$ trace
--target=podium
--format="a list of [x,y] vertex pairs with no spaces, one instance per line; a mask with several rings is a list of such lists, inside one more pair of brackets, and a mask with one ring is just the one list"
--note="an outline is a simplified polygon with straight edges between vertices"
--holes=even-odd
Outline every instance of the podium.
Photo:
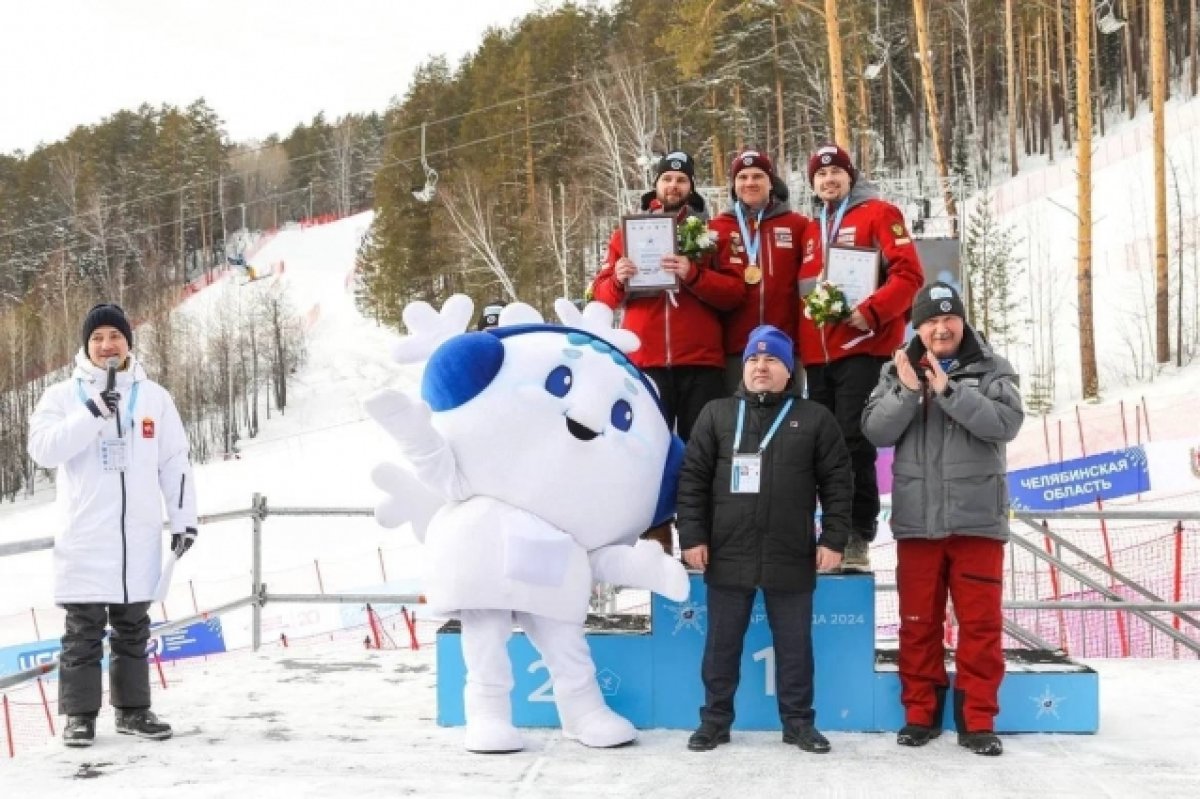
[[[701,576],[692,574],[689,600],[678,604],[654,594],[650,616],[589,617],[586,637],[596,665],[597,678],[609,705],[639,728],[694,729],[704,694],[699,672],[707,626],[706,587]],[[873,574],[819,575],[814,601],[813,635],[816,724],[824,731],[894,731],[904,725],[895,649],[876,649]],[[996,732],[1053,732],[1094,733],[1098,728],[1098,676],[1095,671],[1057,653],[1017,650],[1006,652],[1006,673],[1000,693]],[[775,691],[773,648],[761,593],[754,604],[744,646],[734,728],[744,730],[780,730]],[[547,667],[523,633],[517,630],[507,645],[514,669],[513,722],[519,727],[558,727],[559,723]],[[446,727],[464,724],[463,691],[465,673],[457,622],[445,624],[437,635],[438,723]],[[947,706],[944,728],[954,729],[952,710]],[[948,670],[953,685],[953,665],[948,661]]]

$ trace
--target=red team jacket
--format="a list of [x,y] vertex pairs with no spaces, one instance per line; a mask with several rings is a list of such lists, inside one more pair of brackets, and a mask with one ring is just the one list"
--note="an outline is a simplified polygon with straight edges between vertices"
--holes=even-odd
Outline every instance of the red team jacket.
[[[591,288],[593,298],[615,309],[625,306],[621,326],[636,333],[642,342],[640,348],[629,354],[630,360],[640,368],[680,366],[700,366],[723,367],[721,312],[736,308],[742,303],[745,288],[741,273],[710,256],[695,264],[690,278],[676,292],[628,296],[625,287],[615,276],[615,263],[624,255],[623,232],[618,228],[610,239],[606,264],[594,278]],[[678,214],[678,221],[703,212],[703,200],[694,195]],[[643,209],[661,213],[661,206],[656,199],[643,202]]]
[[[745,271],[748,265],[746,250],[735,213],[729,210],[710,222],[710,228],[718,234],[717,260],[727,269],[732,269],[745,284],[745,300],[724,317],[724,350],[725,354],[741,356],[752,330],[762,324],[771,324],[784,331],[795,332],[799,313],[799,301],[796,282],[800,263],[801,243],[810,223],[806,217],[791,210],[786,202],[773,201],[763,216],[760,249],[758,256],[761,279],[756,283],[745,283]],[[753,236],[753,219],[747,219],[747,226]]]
[[[872,248],[882,251],[881,282],[874,293],[857,306],[875,331],[871,337],[863,338],[864,332],[846,323],[831,323],[818,327],[800,312],[796,331],[801,360],[805,366],[819,365],[856,355],[891,356],[903,341],[913,297],[924,284],[924,273],[915,247],[899,208],[878,198],[873,189],[860,182],[852,188],[848,206],[835,237],[830,243]],[[803,256],[799,273],[800,291],[806,294],[824,269],[821,236],[821,222],[818,216],[812,220],[803,238]],[[830,208],[828,223],[832,228],[834,210]]]

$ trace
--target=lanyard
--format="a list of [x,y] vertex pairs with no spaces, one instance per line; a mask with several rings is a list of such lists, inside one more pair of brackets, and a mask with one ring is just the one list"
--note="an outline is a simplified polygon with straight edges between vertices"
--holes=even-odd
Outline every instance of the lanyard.
[[[794,397],[789,397],[769,429],[767,434],[761,442],[757,454],[761,455],[766,449],[794,402]],[[733,449],[734,455],[738,455],[743,428],[746,404],[745,399],[740,400]]]
[[832,231],[830,229],[827,220],[827,206],[822,207],[820,216],[821,222],[822,260],[823,265],[828,266],[828,252],[831,239],[835,241],[848,205],[848,196],[841,201],[833,221]]
[[745,218],[741,201],[737,201],[734,206],[739,228],[745,245],[748,260],[750,265],[757,265],[761,241],[761,223],[765,208],[759,210],[754,225],[754,234],[752,238],[747,230]]
[[[136,380],[132,385],[128,403],[126,416],[131,430],[134,428],[133,414],[133,409],[136,404],[140,383]],[[82,378],[77,378],[77,389],[80,401],[86,403],[88,398],[82,387]]]

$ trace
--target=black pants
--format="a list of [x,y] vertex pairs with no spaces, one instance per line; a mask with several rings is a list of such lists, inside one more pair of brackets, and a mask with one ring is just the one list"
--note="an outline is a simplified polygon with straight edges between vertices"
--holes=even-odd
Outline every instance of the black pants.
[[873,541],[876,534],[880,503],[876,467],[877,450],[863,435],[861,427],[862,414],[871,393],[878,383],[881,369],[887,358],[863,355],[845,358],[826,365],[808,366],[807,373],[809,398],[827,407],[837,419],[851,456],[854,479],[854,494],[851,519],[853,533],[868,541]]
[[[777,696],[780,718],[784,724],[813,724],[814,668],[811,637],[813,596],[812,592],[784,592],[764,589],[763,593],[774,646]],[[709,585],[708,590],[708,627],[702,664],[702,678],[705,688],[705,703],[700,712],[701,722],[728,728],[734,721],[734,699],[739,682],[744,640],[756,594],[756,589],[723,588]]]
[[61,714],[72,716],[96,716],[102,704],[102,676],[101,665],[106,624],[111,624],[109,674],[110,700],[113,707],[125,709],[149,708],[151,704],[148,664],[146,654],[150,633],[149,602],[128,604],[113,604],[93,603],[63,605],[67,613],[60,657],[59,700]]
[[690,433],[701,410],[709,401],[727,396],[724,385],[723,370],[719,367],[691,366],[676,366],[672,367],[652,367],[644,369],[658,387],[669,427],[673,428],[685,443],[690,437]]

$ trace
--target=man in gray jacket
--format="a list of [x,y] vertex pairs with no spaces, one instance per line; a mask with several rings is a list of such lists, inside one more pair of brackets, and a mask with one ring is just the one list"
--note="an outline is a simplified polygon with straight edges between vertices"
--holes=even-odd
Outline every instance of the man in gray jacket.
[[1001,606],[1004,547],[1009,534],[1005,444],[1016,437],[1024,417],[1015,371],[966,323],[963,302],[948,284],[937,283],[922,288],[914,299],[912,321],[918,335],[886,365],[864,411],[862,425],[865,436],[878,447],[895,446],[891,528],[897,542],[900,631],[899,671],[906,723],[896,738],[900,745],[921,746],[939,735],[948,685],[941,635],[948,594],[952,598],[959,627],[953,704],[959,744],[980,755],[1001,755],[1002,745],[993,728],[1004,671]]

